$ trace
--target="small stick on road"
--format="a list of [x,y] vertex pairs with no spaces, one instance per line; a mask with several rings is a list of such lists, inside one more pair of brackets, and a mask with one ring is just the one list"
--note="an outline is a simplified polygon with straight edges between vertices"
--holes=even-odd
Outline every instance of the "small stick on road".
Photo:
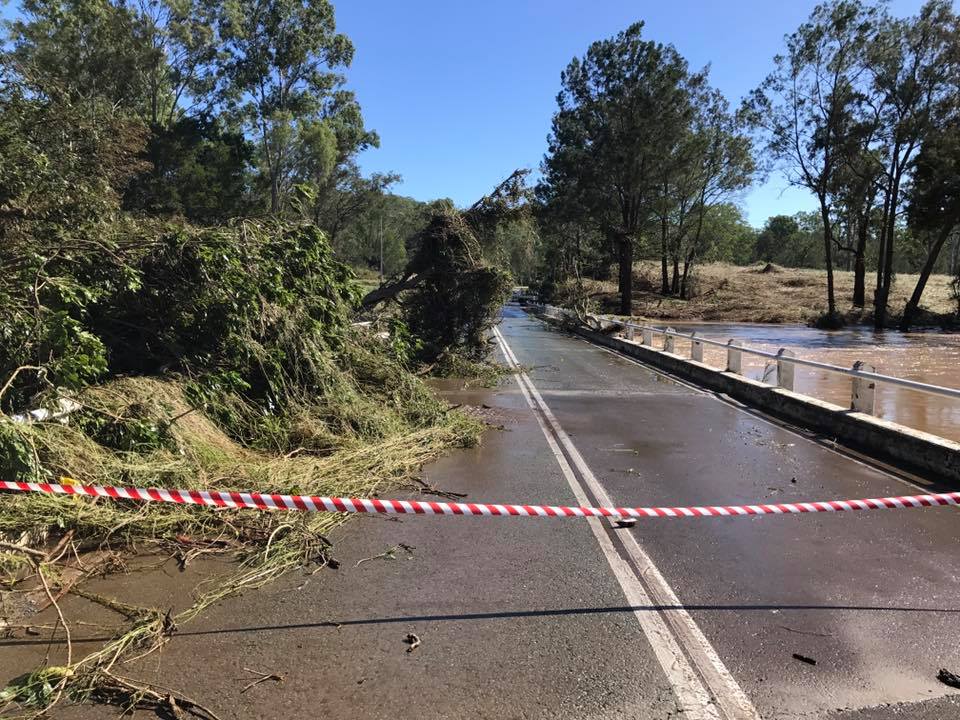
[[274,681],[281,685],[285,680],[285,676],[275,673],[265,673],[244,667],[243,671],[260,676],[259,678],[247,684],[240,692],[242,694],[259,684],[268,681]]

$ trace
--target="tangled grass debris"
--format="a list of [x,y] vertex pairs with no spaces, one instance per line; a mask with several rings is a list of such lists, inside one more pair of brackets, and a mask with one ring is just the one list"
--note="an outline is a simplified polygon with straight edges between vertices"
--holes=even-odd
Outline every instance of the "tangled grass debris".
[[[7,392],[0,406],[0,471],[4,478],[122,486],[235,490],[341,496],[371,496],[390,487],[435,492],[415,477],[422,466],[452,449],[477,443],[482,425],[433,396],[405,356],[373,329],[350,324],[358,298],[350,273],[332,258],[324,236],[311,227],[245,222],[232,228],[168,231],[133,258],[127,271],[134,281],[103,288],[74,317],[98,356],[88,369],[98,380],[71,385],[57,376],[65,371],[55,349],[45,348],[52,360],[42,382],[38,371],[5,366]],[[265,585],[298,567],[313,572],[336,564],[328,534],[347,519],[341,514],[258,512],[84,498],[0,493],[0,601],[40,591],[58,616],[50,634],[66,644],[67,660],[23,673],[0,689],[0,711],[7,707],[48,708],[63,700],[100,702],[215,718],[213,711],[169,689],[132,680],[123,673],[123,665],[158,650],[182,627],[224,598]],[[195,587],[192,604],[179,611],[145,607],[91,593],[83,586],[92,575],[124,570],[124,557],[135,551],[173,557],[182,569],[200,555],[221,554],[237,560],[230,576]],[[60,602],[68,592],[116,613],[122,626],[102,648],[76,657]],[[48,413],[44,422],[14,421],[30,408],[58,408],[66,397],[75,409],[67,418]],[[16,604],[0,603],[8,633],[16,628]],[[83,363],[83,356],[64,350],[70,364]],[[99,552],[103,563],[79,562]],[[34,316],[46,319],[48,308],[41,307]],[[16,330],[31,335],[26,323]]]

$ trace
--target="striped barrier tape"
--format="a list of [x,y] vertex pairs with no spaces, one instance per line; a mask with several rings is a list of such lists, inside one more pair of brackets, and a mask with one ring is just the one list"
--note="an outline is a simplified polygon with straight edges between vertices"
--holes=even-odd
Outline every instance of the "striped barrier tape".
[[0,481],[0,490],[96,497],[217,507],[323,512],[494,516],[548,517],[599,517],[632,518],[780,515],[789,514],[960,505],[960,492],[864,499],[790,503],[716,506],[666,507],[585,507],[443,502],[271,494],[250,492],[181,490],[154,488],[145,489],[79,485],[75,482],[59,484]]

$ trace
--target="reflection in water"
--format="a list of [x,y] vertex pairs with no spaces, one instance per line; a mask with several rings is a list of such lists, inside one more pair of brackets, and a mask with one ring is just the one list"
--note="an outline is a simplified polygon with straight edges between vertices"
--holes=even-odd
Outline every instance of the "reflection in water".
[[[824,331],[803,326],[775,325],[678,323],[673,326],[680,332],[694,331],[705,337],[718,340],[739,339],[746,345],[773,352],[782,347],[794,351],[798,357],[850,367],[858,360],[874,365],[879,373],[939,385],[960,388],[960,334],[929,332],[902,333],[891,331],[880,333],[861,327],[836,331]],[[876,401],[877,416],[960,442],[960,401],[925,394],[878,383]],[[850,405],[851,382],[849,377],[797,366],[795,380],[795,390],[845,407]],[[767,359],[743,355],[743,373],[752,378],[761,380]],[[719,368],[725,365],[726,355],[722,348],[704,346],[704,361]],[[689,343],[677,340],[677,353],[689,354]]]

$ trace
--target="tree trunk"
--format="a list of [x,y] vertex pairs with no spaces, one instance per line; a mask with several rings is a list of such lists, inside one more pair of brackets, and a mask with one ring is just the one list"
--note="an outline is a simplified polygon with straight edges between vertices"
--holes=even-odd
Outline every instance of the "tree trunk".
[[661,220],[661,295],[669,295],[670,289],[668,267],[667,234],[667,227],[666,220]]
[[899,327],[900,331],[904,332],[908,331],[918,307],[927,282],[939,257],[942,248],[953,229],[954,223],[946,223],[929,252],[911,297],[904,310]]
[[948,274],[955,276],[960,274],[960,265],[958,265],[958,260],[960,260],[960,233],[956,233],[952,246],[951,258],[949,270]]
[[678,295],[680,290],[680,281],[679,258],[675,253],[672,259],[672,279],[670,291],[672,295]]
[[832,227],[829,215],[829,209],[826,202],[822,197],[820,202],[823,225],[825,252],[825,263],[827,275],[828,313],[831,318],[836,317],[836,309],[834,279],[832,251],[833,240]]
[[881,217],[881,221],[877,262],[876,279],[874,295],[874,300],[875,326],[876,328],[876,312],[879,305],[881,292],[882,292],[884,259],[886,251],[887,233],[887,224],[886,219],[889,208],[889,189],[884,194],[884,202]]
[[853,306],[861,309],[865,307],[865,275],[866,269],[864,253],[858,249],[854,262],[854,277]]
[[270,182],[271,192],[271,214],[278,214],[280,209],[280,203],[279,180],[276,172],[271,171],[271,178]]
[[685,300],[689,299],[688,288],[688,282],[689,274],[694,258],[692,253],[685,260],[680,283],[679,295],[681,299]]
[[885,203],[885,212],[883,220],[885,225],[884,236],[883,253],[878,262],[880,266],[878,270],[880,277],[879,287],[875,301],[875,316],[874,321],[875,329],[881,330],[885,329],[888,307],[889,295],[892,283],[896,209],[898,201],[900,174],[897,164],[900,148],[899,144],[894,147],[889,175],[890,183],[889,190]]
[[633,238],[626,234],[622,234],[618,240],[619,244],[619,271],[620,305],[620,314],[626,316],[632,315],[632,281],[633,249]]
[[892,284],[895,231],[895,211],[897,199],[899,178],[895,181],[891,195],[885,236],[884,253],[882,260],[882,283],[876,300],[875,317],[875,329],[880,330],[885,329],[888,310],[889,296]]
[[858,229],[857,243],[855,247],[854,262],[854,286],[852,302],[853,306],[862,309],[865,305],[865,275],[866,271],[865,258],[865,252],[869,232],[868,220],[869,210],[861,216]]

